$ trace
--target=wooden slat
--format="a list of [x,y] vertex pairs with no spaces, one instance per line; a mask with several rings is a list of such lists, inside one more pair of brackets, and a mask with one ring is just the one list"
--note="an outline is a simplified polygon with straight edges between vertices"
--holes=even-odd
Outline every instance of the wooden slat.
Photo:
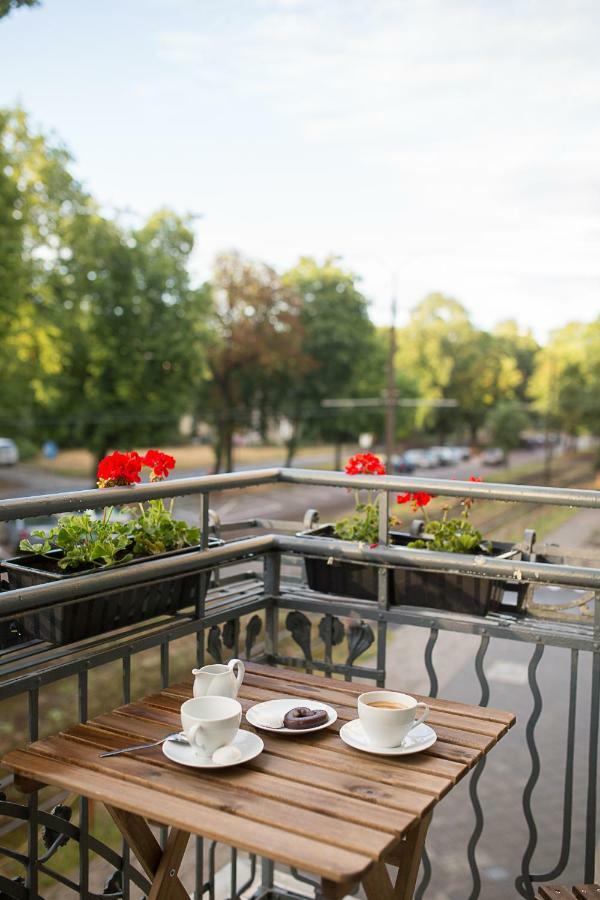
[[[324,702],[333,706],[342,720],[347,721],[357,717],[356,698],[352,695],[338,691],[329,690],[330,680],[324,680],[324,686],[281,683],[272,678],[264,678],[250,675],[242,686],[239,697],[240,701],[249,700],[258,703],[286,696],[299,696],[303,698]],[[430,698],[423,698],[431,710],[428,721],[433,727],[442,726],[489,736],[497,740],[506,732],[508,725],[490,720],[482,715],[467,715],[466,711],[457,713],[450,709],[442,707]],[[150,704],[174,706],[191,696],[191,685],[181,683],[146,699]],[[465,707],[465,710],[474,711],[477,707]],[[260,681],[261,685],[256,685],[255,681]]]
[[[320,676],[308,675],[301,671],[282,667],[267,666],[249,661],[246,665],[246,671],[249,676],[255,675],[295,683],[321,685],[325,683],[328,689],[340,690],[346,693],[357,696],[364,692],[377,689],[372,683],[348,682],[340,681],[334,678],[326,679]],[[461,715],[476,716],[511,727],[516,721],[515,714],[489,707],[483,707],[473,706],[456,701],[449,701],[417,694],[408,690],[409,694],[419,700],[427,703],[433,708]],[[402,686],[395,686],[389,689],[402,691]]]
[[577,900],[600,900],[600,886],[596,884],[592,885],[577,885],[573,886],[573,893],[576,899]]
[[[504,733],[507,729],[506,725],[497,723],[484,718],[453,713],[446,710],[441,710],[425,697],[425,701],[430,707],[429,722],[496,737]],[[304,688],[301,692],[295,691],[291,695],[300,693],[304,697],[333,705],[341,717],[347,720],[356,718],[358,714],[356,703],[351,704],[340,702],[341,693],[311,686]],[[251,699],[260,702],[288,694],[288,690],[281,690],[275,685],[270,689],[243,684],[240,697]]]
[[[137,758],[131,754],[103,759],[98,756],[103,748],[60,736],[31,744],[31,751],[54,759],[58,758],[69,764],[85,768],[92,773],[121,780],[125,792],[132,783],[143,787],[150,784],[155,792],[157,805],[169,805],[173,797],[195,802],[201,818],[212,818],[214,810],[220,810],[235,816],[241,830],[257,822],[284,830],[290,834],[316,838],[336,848],[340,847],[378,859],[387,849],[395,835],[346,820],[342,829],[338,817],[296,805],[286,795],[283,801],[257,795],[245,790],[245,779],[233,776],[233,782],[226,783],[216,775],[211,776],[199,771],[189,772],[166,759],[159,747],[146,751],[147,759]],[[410,817],[404,816],[404,829],[412,823]],[[237,827],[231,831],[230,838],[235,842]]]
[[[446,792],[451,785],[449,780],[417,773],[388,764],[388,760],[383,757],[374,757],[351,749],[340,743],[339,753],[321,749],[317,744],[285,739],[262,732],[262,737],[267,753],[294,761],[304,762],[318,768],[336,771],[348,771],[350,756],[352,774],[373,781],[399,786],[425,794],[429,797],[430,801]],[[114,714],[98,717],[95,721],[108,728],[123,729],[124,734],[137,740],[138,736],[151,740],[156,730],[151,733],[142,729],[142,719],[130,719],[122,710],[118,716]],[[173,727],[173,722],[165,722],[166,728]],[[166,733],[163,729],[158,731],[158,735]]]
[[[274,754],[309,762],[329,768],[336,766],[347,767],[345,759],[328,760],[319,753],[306,755],[307,748],[326,749],[339,755],[347,754],[357,760],[357,764],[371,766],[391,764],[398,773],[404,773],[401,784],[418,789],[421,785],[428,793],[440,796],[460,777],[456,771],[442,779],[433,775],[420,780],[416,777],[420,770],[427,775],[427,764],[415,768],[409,760],[401,761],[394,757],[372,756],[353,750],[339,741],[332,743],[327,730],[311,735],[306,735],[300,740],[260,732],[266,747]],[[178,726],[178,713],[173,710],[139,703],[119,708],[115,713],[98,717],[95,721],[104,727],[126,731],[132,738],[131,743],[138,739],[156,739]],[[428,749],[428,755],[446,757],[465,764],[465,772],[482,754],[462,747],[443,743]],[[153,730],[148,730],[148,723],[155,723]],[[357,774],[356,765],[352,762],[352,771]],[[368,769],[365,777],[369,778]]]
[[5,757],[6,766],[16,772],[34,777],[45,784],[60,786],[84,796],[164,824],[168,825],[260,855],[267,849],[269,857],[286,865],[294,866],[335,881],[350,881],[359,879],[372,860],[366,855],[332,847],[319,840],[296,835],[291,840],[288,831],[252,821],[245,821],[228,812],[212,808],[209,815],[200,816],[198,803],[173,796],[164,806],[157,802],[157,794],[152,785],[145,787],[129,782],[125,790],[121,777],[95,773],[86,768],[69,764],[25,750],[14,750]]
[[[443,713],[439,722],[437,714],[433,711],[428,720],[436,732],[439,738],[445,742],[477,750],[483,753],[488,751],[506,731],[505,726],[498,725],[493,734],[479,733],[462,729],[460,716],[452,718]],[[140,704],[158,709],[165,709],[178,714],[181,703],[179,698],[170,694],[162,692],[143,699]],[[336,710],[343,721],[347,721],[356,718],[356,709],[336,705]],[[271,699],[282,694],[273,693],[272,697],[256,697],[249,701],[242,693],[239,698],[245,713],[255,702],[260,702],[264,699]],[[449,721],[453,722],[453,728],[446,725]],[[306,735],[305,739],[312,736]]]
[[[225,769],[217,773],[199,772],[192,775],[196,784],[200,778],[203,783],[220,787],[225,785],[234,789],[237,795],[242,791],[261,802],[263,797],[284,802],[286,806],[285,814],[289,815],[288,805],[305,809],[397,836],[403,833],[414,821],[414,816],[358,796],[345,796],[316,784],[313,770],[309,769],[306,778],[313,771],[313,777],[302,785],[287,776],[294,771],[297,764],[292,763],[276,772],[269,765],[262,771],[259,765],[251,770],[236,768]],[[123,736],[83,724],[72,729],[65,736],[65,740],[78,741],[90,745],[96,754],[101,750],[113,750],[123,746]],[[148,765],[160,765],[180,774],[181,769],[178,765],[167,760],[159,749],[130,754],[128,758],[141,759]],[[277,761],[277,757],[268,757],[272,763]],[[265,755],[261,754],[258,761]]]
[[[371,779],[358,777],[355,771],[348,772],[329,769],[319,785],[329,791],[333,791],[364,799],[381,806],[386,806],[419,816],[429,808],[434,800],[428,795],[420,795],[403,787],[394,787],[376,782]],[[276,775],[301,784],[315,785],[315,771],[313,766],[295,759],[291,760],[276,756],[266,751],[249,763],[243,768]],[[157,739],[165,733],[165,726],[153,722],[144,724],[137,720],[130,721],[126,717],[114,715],[103,718],[107,728],[119,736],[122,747],[130,740],[150,740]],[[77,726],[72,732],[79,735],[82,726]]]

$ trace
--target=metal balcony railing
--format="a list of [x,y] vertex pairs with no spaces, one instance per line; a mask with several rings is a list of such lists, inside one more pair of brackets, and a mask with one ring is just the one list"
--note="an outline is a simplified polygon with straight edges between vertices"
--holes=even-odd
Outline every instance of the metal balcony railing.
[[[485,669],[498,647],[528,648],[527,684],[531,705],[527,720],[518,726],[528,765],[519,806],[503,824],[507,833],[519,823],[527,836],[508,872],[519,895],[533,898],[535,882],[556,879],[571,866],[576,880],[594,881],[597,826],[597,783],[600,692],[600,568],[528,559],[503,559],[408,550],[388,545],[388,499],[390,492],[422,490],[445,496],[600,509],[600,491],[450,481],[427,478],[355,476],[309,470],[270,469],[103,490],[92,490],[0,501],[0,521],[120,504],[158,497],[198,495],[203,544],[199,551],[38,586],[0,592],[0,624],[83,601],[127,585],[151,585],[187,574],[213,583],[207,595],[200,589],[195,607],[64,647],[33,640],[0,651],[0,707],[7,722],[20,700],[27,705],[27,741],[56,729],[47,716],[46,693],[76,680],[76,717],[84,722],[98,697],[90,693],[90,679],[107,667],[120,667],[118,702],[128,703],[137,691],[135,672],[143,653],[155,653],[160,686],[166,686],[184,651],[190,666],[203,663],[207,653],[216,660],[240,654],[280,665],[295,665],[333,677],[370,679],[383,685],[388,667],[387,651],[399,625],[426,629],[422,663],[431,696],[438,694],[439,676],[435,655],[447,634],[474,635],[472,683],[477,701],[487,706],[493,686]],[[126,846],[117,847],[95,834],[88,801],[53,796],[50,789],[33,795],[24,806],[7,775],[0,788],[0,898],[19,900],[41,897],[139,897],[146,889],[145,877],[136,867]],[[372,548],[325,538],[295,536],[302,524],[254,519],[221,525],[209,515],[210,493],[276,483],[365,488],[381,492],[379,545]],[[482,618],[411,606],[390,606],[384,573],[395,566],[555,586],[560,591],[579,590],[578,601],[546,615],[543,608],[519,614],[504,610]],[[272,865],[249,860],[196,840],[194,866],[195,898],[294,897],[307,880],[301,873],[292,873],[286,888],[274,893]],[[551,796],[542,798],[554,821],[551,834],[535,813],[544,754],[536,735],[544,708],[552,715],[554,697],[545,696],[539,667],[547,651],[556,667],[564,665],[567,712],[560,759]],[[289,564],[309,556],[377,566],[380,573],[377,602],[312,592]],[[474,824],[466,842],[451,845],[456,859],[466,859],[457,898],[509,896],[511,888],[495,894],[478,861],[487,811],[479,799],[482,763],[468,782]],[[435,882],[429,857],[425,855],[417,897],[427,896]],[[543,849],[549,840],[556,860],[541,873],[534,864],[535,849]],[[207,548],[210,530],[237,538],[215,548]],[[78,861],[70,867],[62,862],[69,844],[78,846]],[[226,862],[231,870],[221,894],[217,870]],[[111,870],[104,889],[98,885],[99,871]],[[11,741],[10,730],[5,730],[5,750]]]

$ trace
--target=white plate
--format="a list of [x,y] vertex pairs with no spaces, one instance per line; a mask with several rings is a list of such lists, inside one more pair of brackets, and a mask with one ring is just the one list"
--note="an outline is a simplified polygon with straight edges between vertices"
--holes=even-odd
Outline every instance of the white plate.
[[356,749],[378,755],[389,755],[398,756],[412,754],[425,750],[434,744],[437,739],[437,735],[431,727],[424,723],[419,724],[409,733],[400,746],[389,748],[382,748],[373,746],[369,743],[359,718],[344,724],[340,731],[340,738],[347,744]]
[[232,744],[238,748],[242,754],[241,758],[234,763],[215,763],[210,759],[203,759],[196,756],[192,749],[188,744],[165,741],[162,746],[163,754],[173,762],[192,767],[204,769],[218,769],[234,765],[239,765],[253,759],[261,753],[264,747],[262,739],[254,733],[240,729],[234,739]]
[[[282,698],[263,702],[255,705],[246,711],[246,719],[252,726],[273,733],[299,736],[321,730],[328,727],[337,720],[337,714],[334,708],[326,704],[313,700],[301,698]],[[312,709],[324,709],[328,715],[327,721],[311,728],[299,729],[293,729],[285,727],[274,728],[261,724],[258,720],[259,713],[276,713],[283,716],[292,709],[300,706]]]

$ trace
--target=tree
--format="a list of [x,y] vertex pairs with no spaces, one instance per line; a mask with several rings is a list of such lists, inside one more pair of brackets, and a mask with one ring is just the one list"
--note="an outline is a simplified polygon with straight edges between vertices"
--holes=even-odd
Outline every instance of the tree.
[[205,392],[207,410],[216,429],[215,470],[231,470],[233,463],[233,439],[236,428],[252,424],[253,414],[263,416],[280,408],[283,388],[294,379],[302,379],[309,364],[302,352],[302,328],[300,320],[300,301],[295,291],[281,280],[275,271],[265,264],[245,259],[237,252],[228,252],[217,257],[209,289],[212,305],[209,318],[210,338],[207,359],[210,375]]
[[503,352],[509,357],[513,358],[520,376],[520,382],[515,387],[515,396],[525,403],[528,399],[528,386],[535,370],[537,357],[540,350],[540,346],[529,329],[522,329],[515,320],[506,320],[497,324],[492,332],[493,337],[499,342]]
[[479,429],[483,424],[489,411],[502,400],[511,399],[522,380],[514,357],[493,334],[475,329],[465,308],[456,300],[440,294],[431,294],[413,310],[409,323],[399,336],[399,360],[416,376],[422,396],[428,399],[452,399],[457,401],[457,408],[429,410],[425,407],[418,415],[417,422],[435,429],[443,438],[459,428],[467,428],[472,441],[476,442]]
[[95,213],[74,217],[65,233],[70,253],[52,282],[53,300],[66,311],[61,332],[64,348],[59,401],[54,409],[77,442],[93,450],[98,458],[116,447],[158,442],[177,434],[179,417],[190,409],[202,363],[196,332],[197,321],[206,306],[199,294],[190,289],[187,262],[194,241],[188,222],[165,210],[150,218],[143,227],[130,233]]
[[571,323],[553,332],[547,345],[539,352],[535,371],[530,384],[530,394],[539,413],[543,416],[548,428],[563,431],[572,436],[585,431],[596,435],[600,434],[600,318],[590,323]]
[[177,434],[180,414],[191,410],[202,374],[203,321],[207,305],[206,295],[190,287],[188,264],[193,245],[191,222],[166,210],[154,215],[141,228],[132,230],[104,217],[91,197],[71,175],[71,156],[58,142],[32,130],[23,111],[5,116],[0,138],[0,151],[9,162],[1,167],[0,198],[0,272],[0,314],[6,320],[1,347],[3,406],[19,436],[52,437],[64,443],[84,445],[100,456],[113,447],[157,442]]
[[523,431],[527,428],[530,418],[528,414],[521,403],[516,401],[508,401],[499,404],[490,411],[486,420],[486,428],[493,445],[502,448],[507,454],[512,450],[518,448]]
[[324,410],[321,403],[326,398],[378,396],[383,389],[385,377],[385,351],[369,318],[367,300],[357,287],[357,276],[342,267],[338,258],[331,256],[321,264],[311,257],[304,257],[282,278],[302,299],[300,321],[302,328],[301,355],[309,361],[303,378],[289,378],[283,392],[284,403],[283,408],[292,426],[288,448],[287,465],[291,464],[295,452],[304,430],[311,430],[322,438],[337,441],[346,437],[355,441],[360,430],[365,430],[381,419],[381,412]]
[[0,421],[4,432],[18,438],[34,437],[36,416],[47,409],[52,400],[51,380],[61,369],[61,356],[55,312],[49,303],[46,289],[48,273],[56,262],[59,239],[56,232],[61,209],[88,201],[76,182],[67,172],[69,158],[63,148],[32,132],[24,111],[18,110],[0,112],[0,227],[2,231],[0,246],[0,326],[2,330],[0,357],[3,402]]
[[24,6],[31,7],[39,5],[39,0],[0,0],[0,19],[8,15],[13,10]]

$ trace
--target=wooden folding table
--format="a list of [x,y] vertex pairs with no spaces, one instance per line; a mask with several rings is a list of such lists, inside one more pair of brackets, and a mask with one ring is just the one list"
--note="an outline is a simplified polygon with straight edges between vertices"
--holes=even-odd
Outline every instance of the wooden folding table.
[[[211,771],[185,768],[166,759],[160,747],[112,758],[99,758],[102,751],[157,739],[180,728],[179,711],[182,702],[191,696],[191,679],[23,748],[9,752],[2,764],[15,772],[17,785],[28,792],[50,784],[104,803],[153,885],[147,900],[184,900],[190,896],[177,876],[190,833],[206,837],[320,877],[325,898],[342,898],[361,881],[369,900],[411,899],[432,809],[475,764],[505,735],[516,719],[511,713],[436,699],[423,698],[431,707],[429,722],[436,730],[439,741],[421,754],[398,757],[375,756],[348,748],[339,737],[339,727],[356,716],[356,697],[369,686],[308,675],[294,670],[249,664],[239,698],[245,710],[257,702],[283,696],[311,698],[335,706],[339,719],[330,729],[290,738],[262,732],[265,752],[245,765]],[[171,827],[164,851],[159,845],[148,822]]]

